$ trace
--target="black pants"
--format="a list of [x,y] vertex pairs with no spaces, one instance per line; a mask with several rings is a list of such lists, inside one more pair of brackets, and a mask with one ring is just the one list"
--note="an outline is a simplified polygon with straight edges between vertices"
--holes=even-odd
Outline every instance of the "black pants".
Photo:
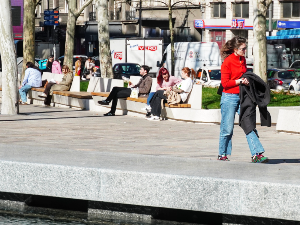
[[50,105],[52,97],[53,96],[49,94],[50,92],[51,87],[55,84],[57,83],[48,83],[45,88],[44,92],[47,96],[44,101],[45,106],[46,105]]
[[159,90],[157,91],[156,91],[154,95],[150,101],[151,111],[151,113],[152,115],[160,117],[162,108],[161,105],[162,98],[164,100],[168,99],[166,98],[168,97],[164,96],[164,90]]
[[125,98],[130,97],[131,93],[131,89],[130,88],[118,87],[114,87],[110,93],[106,100],[108,101],[112,101],[112,104],[110,112],[115,114],[117,102],[118,98]]

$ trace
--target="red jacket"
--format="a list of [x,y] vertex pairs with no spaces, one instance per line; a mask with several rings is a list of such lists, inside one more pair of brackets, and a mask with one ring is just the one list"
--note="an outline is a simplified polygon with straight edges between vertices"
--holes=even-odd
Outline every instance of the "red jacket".
[[228,93],[235,94],[239,94],[239,86],[236,85],[236,80],[241,78],[241,77],[247,70],[245,57],[243,56],[237,56],[233,53],[227,57],[224,61],[221,67],[221,81],[223,88],[223,92]]

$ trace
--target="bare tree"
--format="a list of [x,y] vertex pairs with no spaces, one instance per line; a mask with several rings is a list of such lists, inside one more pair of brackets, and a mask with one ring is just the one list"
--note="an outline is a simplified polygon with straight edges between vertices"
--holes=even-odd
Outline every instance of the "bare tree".
[[1,114],[17,115],[17,75],[16,54],[13,37],[12,24],[11,0],[2,0],[1,3],[0,24],[0,50],[2,62],[2,103]]
[[100,68],[102,77],[113,78],[112,63],[111,53],[110,48],[109,24],[108,5],[108,1],[106,0],[97,0],[96,7],[97,7],[98,27],[99,50]]
[[81,13],[93,0],[86,0],[84,4],[79,8],[77,8],[77,0],[67,0],[68,6],[68,17],[67,24],[66,37],[65,48],[64,61],[64,65],[66,65],[70,68],[72,69],[73,63],[74,43],[75,30],[76,22]]
[[253,53],[254,61],[254,73],[258,75],[266,82],[267,82],[267,77],[266,73],[267,69],[267,54],[266,33],[266,15],[269,5],[271,4],[272,0],[253,0],[253,5],[254,19],[253,23],[254,39]]
[[34,64],[35,54],[35,11],[37,3],[37,1],[35,0],[24,0],[24,10],[23,39],[23,63],[22,76],[21,80],[23,80],[25,73],[26,67],[26,63],[29,62],[33,62]]
[[[169,27],[170,33],[171,51],[171,69],[170,74],[173,74],[175,70],[174,71],[175,64],[174,55],[175,51],[174,44],[174,37],[173,20],[173,7],[177,4],[185,4],[186,8],[188,5],[192,5],[195,6],[195,4],[194,4],[189,1],[178,1],[172,4],[172,0],[168,0],[168,3],[159,0],[155,0],[155,2],[158,2],[163,4],[168,7],[169,13]],[[199,6],[200,7],[201,7],[200,3]]]

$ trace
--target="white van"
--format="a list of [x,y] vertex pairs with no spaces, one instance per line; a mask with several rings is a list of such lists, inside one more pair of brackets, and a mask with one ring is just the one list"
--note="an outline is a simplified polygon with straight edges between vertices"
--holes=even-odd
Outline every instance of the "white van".
[[[182,68],[186,67],[193,68],[197,72],[201,68],[205,66],[221,66],[221,59],[219,47],[216,42],[176,42],[174,44],[175,52],[174,56],[175,60],[175,70],[173,74],[176,77],[180,77],[181,72]],[[164,53],[163,59],[166,63],[166,67],[170,72],[171,64],[171,45],[169,44]]]
[[221,66],[210,66],[208,67],[203,67],[199,70],[198,71],[198,78],[200,78],[199,83],[205,85],[203,86],[215,87],[219,86],[221,82]]
[[114,39],[110,39],[110,44],[112,59],[112,67],[116,64],[123,63],[135,63],[141,65],[148,65],[151,69],[149,74],[154,77],[158,71],[157,62],[162,60],[163,44],[163,38],[153,38],[149,39],[139,38],[116,38]]

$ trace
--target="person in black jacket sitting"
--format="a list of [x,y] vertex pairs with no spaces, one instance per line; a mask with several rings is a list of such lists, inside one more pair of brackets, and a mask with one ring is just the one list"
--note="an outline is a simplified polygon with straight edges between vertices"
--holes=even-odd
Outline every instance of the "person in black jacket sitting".
[[[117,103],[118,98],[125,98],[130,97],[131,93],[131,88],[119,87],[114,87],[107,98],[107,99],[100,101],[97,102],[102,105],[108,105],[112,100],[112,104],[111,109],[108,113],[104,114],[104,116],[115,116],[115,114]],[[150,67],[143,65],[140,70],[140,74],[142,77],[138,83],[139,84],[134,85],[128,84],[133,88],[139,88],[139,96],[142,96],[147,97],[150,92],[152,83],[152,79],[148,74],[150,70]]]

